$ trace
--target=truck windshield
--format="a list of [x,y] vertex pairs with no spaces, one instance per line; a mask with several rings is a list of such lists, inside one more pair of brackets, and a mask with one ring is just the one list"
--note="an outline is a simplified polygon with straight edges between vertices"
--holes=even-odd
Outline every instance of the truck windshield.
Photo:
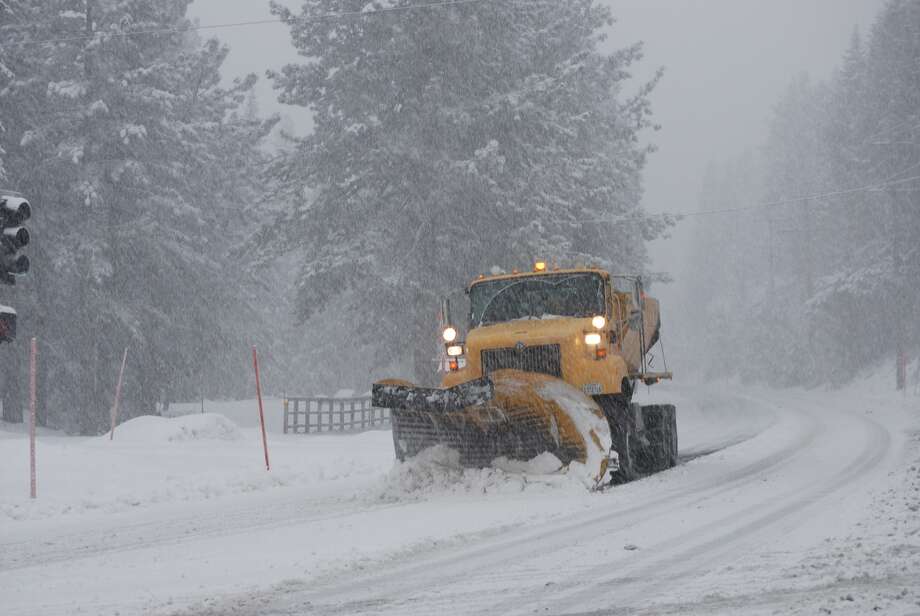
[[471,327],[523,319],[546,319],[564,317],[587,317],[605,314],[603,278],[595,273],[544,275],[530,277],[481,282],[473,285],[470,290],[471,310]]

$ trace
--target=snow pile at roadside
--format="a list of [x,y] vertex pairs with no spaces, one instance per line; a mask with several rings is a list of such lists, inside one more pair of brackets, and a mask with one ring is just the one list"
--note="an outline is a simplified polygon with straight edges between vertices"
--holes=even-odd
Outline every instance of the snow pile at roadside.
[[490,467],[478,469],[461,467],[459,452],[440,444],[423,451],[413,458],[404,462],[397,461],[385,478],[384,484],[376,495],[378,499],[388,501],[417,500],[432,496],[445,495],[492,494],[512,493],[541,488],[568,486],[582,490],[578,476],[574,482],[570,474],[555,474],[563,465],[555,455],[546,452],[527,462],[500,458],[496,459]]
[[807,614],[839,614],[856,616],[873,613],[913,615],[920,614],[920,588],[917,583],[920,566],[920,433],[914,433],[908,446],[911,452],[909,467],[892,475],[896,481],[874,500],[870,516],[857,524],[849,535],[830,540],[796,565],[788,568],[782,581],[787,585],[818,585],[786,609],[786,613],[803,616]]
[[908,397],[920,396],[920,358],[910,360],[906,367],[907,385],[907,390],[899,393],[893,392],[896,381],[896,368],[894,359],[888,359],[877,364],[874,369],[868,370],[855,376],[852,382],[842,387],[841,390],[851,390],[857,395],[884,398],[896,397],[900,396],[902,400]]
[[[122,441],[156,443],[169,442],[181,442],[205,440],[238,441],[244,438],[239,428],[233,421],[219,414],[208,413],[170,418],[152,416],[144,416],[132,419],[116,427],[116,440]],[[108,433],[99,438],[105,440],[109,439]]]
[[0,483],[0,520],[34,520],[64,516],[107,514],[158,506],[235,499],[251,493],[299,490],[307,502],[348,500],[379,486],[387,469],[393,464],[392,440],[389,434],[378,430],[358,435],[268,435],[272,469],[266,472],[259,429],[241,428],[223,415],[197,414],[174,418],[140,417],[118,426],[111,442],[108,433],[99,437],[77,437],[42,432],[37,442],[38,500],[29,499],[28,437],[18,426],[0,425],[0,459],[4,460]]

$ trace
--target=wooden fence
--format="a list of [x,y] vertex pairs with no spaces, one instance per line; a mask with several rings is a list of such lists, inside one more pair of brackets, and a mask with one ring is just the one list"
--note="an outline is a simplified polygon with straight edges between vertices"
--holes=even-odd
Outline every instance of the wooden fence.
[[283,400],[284,418],[284,433],[312,433],[338,431],[360,431],[390,425],[390,410],[371,406],[371,397],[351,398],[303,397],[288,397]]

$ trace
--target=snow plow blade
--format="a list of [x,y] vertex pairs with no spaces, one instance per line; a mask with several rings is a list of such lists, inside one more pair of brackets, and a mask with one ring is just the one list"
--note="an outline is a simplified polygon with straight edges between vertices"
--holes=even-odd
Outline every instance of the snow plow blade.
[[555,455],[564,467],[583,474],[586,485],[595,488],[605,482],[611,451],[611,438],[608,424],[601,410],[591,398],[559,379],[548,375],[514,370],[497,370],[487,379],[476,380],[448,389],[418,388],[404,381],[385,381],[375,384],[372,391],[373,405],[390,408],[394,443],[397,458],[401,460],[412,458],[427,448],[441,445],[458,451],[461,465],[480,468],[489,466],[498,458],[528,461],[546,452]]

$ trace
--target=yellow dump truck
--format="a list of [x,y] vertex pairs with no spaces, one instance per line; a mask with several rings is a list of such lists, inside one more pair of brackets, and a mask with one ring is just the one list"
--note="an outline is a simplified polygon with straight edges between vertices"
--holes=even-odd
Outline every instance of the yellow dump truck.
[[539,261],[531,271],[479,277],[468,286],[469,309],[465,332],[451,318],[447,300],[442,306],[445,371],[440,388],[424,388],[399,380],[386,380],[373,384],[373,405],[390,408],[396,456],[402,461],[438,444],[457,450],[464,465],[484,467],[501,458],[527,461],[547,451],[557,457],[564,468],[581,463],[596,486],[620,482],[672,467],[677,461],[676,411],[672,405],[633,405],[632,394],[638,383],[653,384],[672,377],[668,370],[653,371],[649,364],[650,351],[660,339],[659,302],[646,296],[640,276],[614,276],[598,268],[551,269]]

